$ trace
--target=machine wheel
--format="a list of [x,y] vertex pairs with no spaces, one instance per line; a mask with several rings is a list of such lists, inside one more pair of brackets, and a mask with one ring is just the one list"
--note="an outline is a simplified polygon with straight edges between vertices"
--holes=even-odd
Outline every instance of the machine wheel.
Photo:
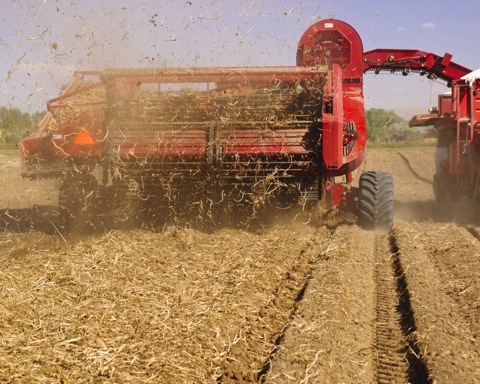
[[93,215],[97,203],[98,187],[97,182],[94,176],[89,174],[78,174],[76,173],[67,175],[60,186],[59,195],[59,206],[60,212],[67,226],[68,226],[75,220],[80,219],[87,224],[91,223],[92,213]]
[[367,229],[386,229],[391,227],[393,223],[394,209],[394,187],[393,178],[389,173],[383,172],[368,171],[361,175],[359,187],[358,212],[358,217],[359,225]]

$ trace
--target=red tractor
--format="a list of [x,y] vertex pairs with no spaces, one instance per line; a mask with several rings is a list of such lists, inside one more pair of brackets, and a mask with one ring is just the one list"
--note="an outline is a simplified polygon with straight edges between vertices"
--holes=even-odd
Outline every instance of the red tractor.
[[125,201],[134,190],[139,199],[163,207],[182,202],[205,211],[207,207],[241,204],[255,206],[273,200],[286,204],[296,201],[323,201],[333,210],[344,206],[357,209],[360,224],[368,228],[389,227],[393,221],[393,179],[388,173],[368,171],[361,175],[358,189],[352,187],[353,175],[364,159],[366,146],[366,127],[363,92],[363,74],[365,70],[389,69],[397,59],[389,56],[380,62],[373,53],[364,53],[361,39],[352,27],[341,21],[331,19],[318,22],[306,30],[299,42],[295,66],[283,67],[171,68],[115,69],[75,73],[74,79],[61,96],[48,102],[48,113],[32,134],[19,143],[24,177],[53,177],[62,179],[59,202],[61,209],[71,218],[83,211],[111,208]]

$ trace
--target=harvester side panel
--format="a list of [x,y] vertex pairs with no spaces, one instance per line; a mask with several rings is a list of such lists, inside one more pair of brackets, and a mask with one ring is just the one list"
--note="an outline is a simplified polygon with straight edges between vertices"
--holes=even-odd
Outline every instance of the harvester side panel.
[[[298,178],[314,178],[317,172],[316,147],[320,139],[319,125],[321,100],[300,86],[300,82],[308,82],[310,87],[321,90],[325,75],[325,68],[307,69],[273,67],[259,70],[231,68],[217,69],[167,70],[170,74],[174,71],[178,76],[173,76],[174,82],[164,80],[170,78],[160,71],[154,76],[141,70],[137,73],[119,71],[106,73],[103,78],[107,89],[107,112],[104,127],[106,143],[104,156],[110,159],[108,165],[111,176],[126,179],[134,179],[147,186],[155,179],[183,182],[190,179],[183,188],[192,189],[203,187],[206,181],[226,189],[253,187],[266,178],[281,184],[285,181],[299,182]],[[214,83],[204,81],[216,78],[211,76],[215,71],[221,80]]]
[[327,130],[327,148],[323,140],[322,157],[323,166],[322,176],[329,177],[348,175],[360,166],[364,158],[366,145],[366,130],[363,91],[363,45],[360,37],[353,27],[339,20],[330,19],[321,21],[311,26],[301,37],[297,51],[297,65],[313,66],[318,65],[326,65],[329,69],[329,80],[324,87],[323,108],[324,117],[323,122]]

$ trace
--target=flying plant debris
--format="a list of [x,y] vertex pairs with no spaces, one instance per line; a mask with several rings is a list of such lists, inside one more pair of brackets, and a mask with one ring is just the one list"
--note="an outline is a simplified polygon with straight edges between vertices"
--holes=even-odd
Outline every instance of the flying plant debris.
[[[132,194],[148,204],[143,207],[151,211],[178,213],[178,209],[187,211],[186,218],[209,215],[213,211],[230,212],[247,207],[255,210],[269,203],[285,207],[304,202],[323,200],[326,208],[334,210],[340,207],[353,208],[358,190],[352,187],[352,174],[361,164],[364,157],[366,138],[362,91],[363,60],[360,37],[351,26],[338,20],[330,19],[310,26],[300,39],[296,55],[296,66],[165,68],[113,68],[100,71],[78,71],[62,97],[49,101],[50,125],[45,118],[42,127],[19,145],[23,148],[23,172],[38,177],[38,171],[63,178],[60,194],[60,206],[73,218],[80,212],[120,205],[127,201]],[[388,201],[380,210],[390,225],[393,218],[393,184],[389,181],[382,190]],[[375,173],[370,172],[367,181],[376,184]],[[87,80],[93,79],[97,82],[89,87]]]
[[27,96],[27,100],[28,99],[38,92],[42,91],[45,88],[43,87],[35,89],[36,90],[32,92]]
[[62,103],[53,108],[53,115],[48,124],[48,131],[52,131],[64,123],[68,122],[77,117],[86,106],[96,104],[100,105],[104,104],[105,98],[105,88],[97,83],[89,82],[82,82],[77,87],[74,93],[69,97],[62,100]]
[[[171,216],[176,216],[179,207],[185,206],[201,215],[211,217],[213,206],[228,200],[233,205],[259,208],[280,192],[285,190],[298,197],[300,185],[285,178],[289,168],[295,165],[288,159],[282,160],[288,164],[279,164],[279,159],[274,156],[260,161],[258,156],[237,156],[234,162],[225,165],[225,171],[218,176],[206,171],[204,163],[192,159],[192,153],[199,150],[204,144],[202,137],[212,124],[221,128],[216,139],[230,145],[261,145],[264,136],[266,145],[274,136],[277,143],[287,140],[288,133],[278,133],[280,129],[288,130],[292,123],[306,127],[314,121],[318,106],[318,79],[316,84],[274,81],[252,84],[218,84],[211,91],[198,84],[138,84],[134,91],[118,95],[107,91],[104,83],[85,81],[80,83],[76,89],[51,105],[53,116],[48,124],[47,134],[70,124],[89,108],[98,108],[109,112],[111,128],[110,137],[113,150],[114,178],[125,182],[128,186],[128,194],[138,197],[145,201],[164,201],[154,205],[168,207]],[[210,162],[221,161],[222,153],[209,153]],[[257,144],[248,143],[253,133],[257,138]],[[218,184],[218,188],[211,192],[212,183]],[[127,149],[127,156],[123,157],[118,154]],[[299,136],[295,145],[303,145]]]

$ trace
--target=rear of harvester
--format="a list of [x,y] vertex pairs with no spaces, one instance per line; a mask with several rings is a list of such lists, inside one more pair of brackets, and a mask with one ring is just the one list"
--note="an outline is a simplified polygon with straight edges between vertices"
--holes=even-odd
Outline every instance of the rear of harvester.
[[49,102],[49,113],[33,134],[20,143],[24,176],[30,177],[61,177],[60,206],[71,218],[88,209],[97,212],[121,205],[135,196],[138,206],[154,208],[159,215],[182,209],[190,215],[211,215],[216,211],[235,210],[239,207],[255,208],[272,204],[282,207],[319,200],[332,210],[344,207],[358,210],[360,223],[366,227],[389,227],[393,219],[393,182],[389,174],[369,171],[360,177],[360,188],[352,188],[353,174],[365,157],[366,133],[363,88],[363,49],[361,39],[352,27],[340,21],[331,19],[316,23],[305,32],[299,42],[296,66],[280,67],[169,68],[109,69],[99,72],[79,72],[62,96]]

